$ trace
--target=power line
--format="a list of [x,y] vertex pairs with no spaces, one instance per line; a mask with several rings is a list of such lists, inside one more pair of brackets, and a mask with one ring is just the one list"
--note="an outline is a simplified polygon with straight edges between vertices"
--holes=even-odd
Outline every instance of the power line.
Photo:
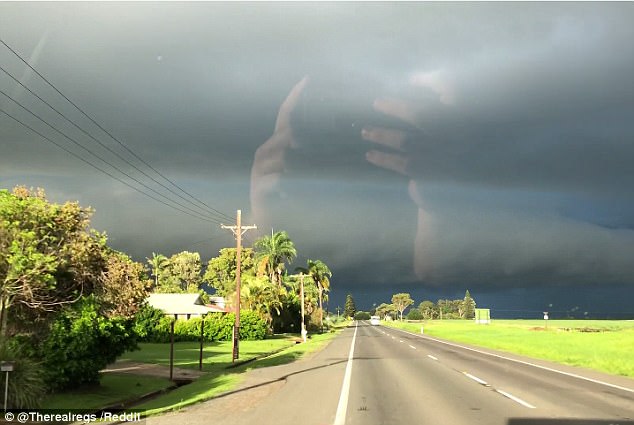
[[149,168],[166,181],[195,201],[208,208],[228,220],[233,221],[232,217],[219,211],[192,195],[153,167],[102,126],[89,115],[81,108],[66,96],[53,84],[26,61],[23,57],[7,44],[4,40],[0,38],[0,42],[22,62],[27,66],[77,110],[91,122],[134,157],[139,161]]
[[[17,83],[51,109],[84,134],[121,160],[154,182],[180,198],[186,202],[203,211],[203,215],[206,214],[217,215],[213,211],[202,208],[179,194],[172,189],[166,186],[152,177],[115,151],[93,136],[70,119],[44,99],[34,92],[28,87],[21,82],[4,68],[0,64],[0,70],[3,72]],[[226,218],[222,216],[217,217],[220,220]]]
[[131,185],[127,182],[112,174],[87,160],[54,141],[12,115],[0,108],[0,111],[7,116],[39,136],[78,159],[94,168],[112,178],[120,182],[134,190],[162,204],[196,218],[217,224],[215,221],[196,215],[190,213],[186,211],[165,202]]
[[[69,136],[57,129],[45,120],[43,119],[6,93],[0,89],[0,93],[9,99],[24,110],[70,141],[96,158],[108,165],[135,182],[165,199],[195,214],[200,214],[200,213],[176,201],[171,199],[130,175],[115,165],[96,154]],[[208,216],[209,220],[218,224],[217,219],[213,219]],[[142,191],[136,187],[135,190]]]

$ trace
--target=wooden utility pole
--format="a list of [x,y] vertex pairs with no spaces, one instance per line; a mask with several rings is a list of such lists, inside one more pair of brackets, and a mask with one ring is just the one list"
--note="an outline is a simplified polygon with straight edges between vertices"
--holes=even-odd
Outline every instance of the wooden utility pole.
[[242,235],[248,230],[258,228],[254,225],[250,226],[241,226],[241,210],[237,210],[236,225],[234,226],[229,226],[221,225],[222,228],[231,230],[234,234],[237,242],[236,247],[237,247],[236,254],[236,290],[235,313],[235,322],[233,332],[233,350],[232,361],[239,359],[239,339],[240,317],[240,297],[241,275],[241,243]]
[[304,285],[304,277],[303,273],[300,273],[300,287],[301,309],[301,333],[303,341],[305,344],[307,337],[307,332],[305,328],[305,318]]

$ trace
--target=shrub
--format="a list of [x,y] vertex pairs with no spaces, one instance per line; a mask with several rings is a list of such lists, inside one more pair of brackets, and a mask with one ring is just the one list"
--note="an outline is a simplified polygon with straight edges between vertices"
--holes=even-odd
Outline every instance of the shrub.
[[[148,341],[156,339],[155,331],[160,326],[161,320],[165,318],[165,314],[159,309],[154,308],[151,306],[146,304],[137,313],[135,317],[134,331],[140,341]],[[167,330],[169,336],[169,324]]]
[[408,321],[409,320],[421,320],[423,319],[423,315],[419,309],[417,308],[411,308],[406,317]]
[[136,348],[136,336],[134,332],[133,321],[121,318],[107,318],[99,314],[99,307],[95,298],[91,296],[86,298],[74,305],[61,311],[51,326],[49,335],[39,347],[39,353],[44,369],[44,379],[48,387],[53,390],[63,389],[88,383],[99,383],[99,371],[126,351]]
[[[232,339],[235,317],[234,313],[224,314],[211,313],[205,316],[203,336],[205,341],[228,341]],[[136,319],[135,329],[144,332],[143,341],[163,343],[170,341],[170,329],[173,318],[161,313],[161,318],[149,320],[147,315]],[[254,311],[243,311],[241,315],[240,340],[261,340],[266,336],[267,324]],[[174,321],[174,341],[198,341],[200,337],[201,318],[195,317],[188,320],[181,319]],[[154,324],[153,329],[150,324]]]
[[369,320],[371,317],[370,313],[368,312],[361,311],[357,311],[354,316],[354,319],[357,320]]
[[246,311],[241,313],[240,338],[242,340],[261,340],[265,338],[267,331],[267,326],[264,320],[263,320],[254,312],[250,311]]

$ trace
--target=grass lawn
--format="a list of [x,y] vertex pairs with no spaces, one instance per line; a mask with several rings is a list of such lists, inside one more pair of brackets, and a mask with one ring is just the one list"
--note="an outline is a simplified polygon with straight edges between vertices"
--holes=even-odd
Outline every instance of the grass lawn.
[[[232,341],[221,341],[219,342],[205,342],[203,349],[203,372],[215,372],[222,371],[232,364]],[[257,341],[240,341],[240,360],[249,359],[295,345],[296,336],[278,336]],[[140,350],[124,353],[119,360],[128,360],[146,363],[169,365],[170,343],[139,343]],[[199,369],[199,342],[176,342],[174,346],[174,367]]]
[[[244,372],[256,368],[266,367],[289,363],[294,361],[325,346],[337,334],[332,332],[319,335],[313,335],[306,344],[294,344],[286,350],[277,354],[231,369],[225,369],[231,362],[231,343],[224,342],[209,344],[210,353],[216,353],[209,356],[205,362],[203,370],[210,372],[192,383],[184,386],[134,407],[135,411],[139,409],[145,411],[145,416],[179,408],[208,399],[225,392],[235,389],[242,380]],[[246,353],[256,354],[261,353],[268,347],[268,351],[284,346],[283,341],[288,346],[288,338],[259,341],[241,342],[241,358],[247,357]],[[163,357],[157,357],[157,353],[162,353],[169,348],[169,344],[143,344],[141,351],[126,354],[124,357],[137,361],[147,361],[147,359],[159,359],[163,364]],[[181,355],[180,366],[189,367],[198,367],[198,347],[190,353],[186,343],[181,343],[180,351]],[[169,351],[167,351],[167,363],[169,360]],[[128,354],[135,354],[133,359]],[[188,361],[187,355],[191,357]]]
[[425,334],[442,338],[500,350],[575,366],[585,367],[605,372],[634,378],[634,361],[632,357],[634,350],[634,321],[570,320],[549,320],[546,329],[544,320],[492,320],[490,325],[477,325],[472,321],[450,320],[431,320],[415,323],[381,322],[387,326],[398,327],[418,334],[423,326]]
[[142,396],[146,394],[172,386],[172,382],[167,379],[163,378],[116,373],[103,373],[99,385],[87,386],[51,395],[44,399],[41,407],[47,409],[79,409],[88,411],[97,410],[106,406]]

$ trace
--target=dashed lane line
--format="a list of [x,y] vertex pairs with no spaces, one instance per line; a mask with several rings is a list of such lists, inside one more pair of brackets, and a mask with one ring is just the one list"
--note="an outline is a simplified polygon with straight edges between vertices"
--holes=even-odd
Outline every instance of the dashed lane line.
[[531,409],[535,409],[536,407],[525,401],[507,392],[497,389],[495,389],[495,391],[504,396],[526,407]]
[[485,381],[467,372],[465,372],[463,371],[462,373],[469,378],[475,381],[480,384],[485,386],[489,386],[489,384]]

